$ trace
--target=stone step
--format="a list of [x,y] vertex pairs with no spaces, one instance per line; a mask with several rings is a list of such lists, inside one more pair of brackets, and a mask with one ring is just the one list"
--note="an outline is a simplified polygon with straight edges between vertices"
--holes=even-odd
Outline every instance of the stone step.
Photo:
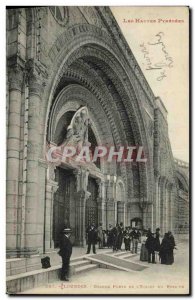
[[79,273],[88,271],[98,268],[98,265],[94,264],[92,264],[88,262],[88,265],[82,266],[75,269],[75,273],[78,274]]
[[87,265],[89,264],[89,262],[85,260],[76,260],[78,261],[74,261],[70,263],[70,266],[75,268],[76,267]]
[[[7,276],[6,280],[7,286],[7,290],[8,294],[13,294],[23,292],[23,291],[37,287],[47,283],[59,280],[61,265],[58,264],[47,269],[40,269],[9,276]],[[80,273],[92,270],[98,268],[98,264],[91,264],[91,262],[87,260],[86,260],[85,261],[83,257],[77,258],[76,258],[70,261],[70,273],[73,275],[77,273]]]

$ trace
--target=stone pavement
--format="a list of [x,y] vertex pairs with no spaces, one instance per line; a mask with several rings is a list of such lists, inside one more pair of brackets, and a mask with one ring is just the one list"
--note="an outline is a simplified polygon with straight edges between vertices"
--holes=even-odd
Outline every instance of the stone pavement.
[[[122,271],[99,268],[91,271],[88,273],[84,273],[78,274],[72,277],[69,282],[65,282],[57,281],[35,289],[26,291],[25,294],[88,294],[86,293],[95,294],[188,294],[189,290],[189,251],[187,242],[182,242],[177,245],[178,250],[175,250],[175,264],[168,266],[162,265],[158,262],[157,264],[149,264],[149,267],[140,272],[132,272],[130,273]],[[141,263],[138,256],[133,257],[132,261]],[[143,264],[148,264],[144,262]]]

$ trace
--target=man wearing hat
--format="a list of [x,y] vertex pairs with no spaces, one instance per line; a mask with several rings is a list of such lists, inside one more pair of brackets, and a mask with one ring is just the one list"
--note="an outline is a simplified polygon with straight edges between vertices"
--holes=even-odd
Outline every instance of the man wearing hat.
[[59,254],[62,258],[62,263],[61,276],[61,280],[68,281],[69,281],[68,277],[69,273],[69,269],[70,259],[72,252],[72,244],[70,240],[71,230],[70,228],[65,228],[63,231],[62,237],[60,243],[60,249]]
[[96,254],[96,252],[95,245],[97,244],[98,236],[97,231],[95,227],[95,225],[93,222],[89,227],[86,232],[87,244],[88,244],[87,253],[85,254],[89,254],[91,250],[91,244],[93,247],[93,253]]
[[133,229],[130,234],[130,237],[132,241],[132,253],[136,253],[137,255],[138,244],[140,235],[139,234],[137,231],[136,227],[133,227]]

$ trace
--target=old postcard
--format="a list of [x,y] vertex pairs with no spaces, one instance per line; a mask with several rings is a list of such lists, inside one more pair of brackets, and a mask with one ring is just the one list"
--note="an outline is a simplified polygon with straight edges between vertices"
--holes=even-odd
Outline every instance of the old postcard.
[[139,295],[155,294],[190,295],[189,240],[190,221],[189,216],[189,61],[189,7],[150,7],[47,6],[29,7],[7,7],[6,11],[7,145],[6,230],[6,285],[8,294],[102,294]]

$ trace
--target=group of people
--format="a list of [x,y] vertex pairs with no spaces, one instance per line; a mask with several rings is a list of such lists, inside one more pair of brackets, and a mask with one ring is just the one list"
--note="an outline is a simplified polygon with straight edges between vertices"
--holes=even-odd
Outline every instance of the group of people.
[[[152,233],[150,228],[146,234],[146,240],[142,242],[140,257],[140,261],[148,261],[148,263],[156,263],[156,257],[158,253],[159,259],[162,262],[160,263],[168,265],[173,264],[174,260],[173,250],[176,249],[175,241],[174,237],[170,231],[164,234],[164,238],[160,242],[160,228],[157,228],[155,233]],[[122,250],[121,248],[124,241],[126,251],[130,251],[133,253],[137,253],[138,247],[138,243],[141,243],[141,233],[139,229],[127,227],[123,227],[122,221],[120,224],[116,224],[116,226],[109,225],[109,229],[107,232],[106,246],[114,251]],[[62,233],[62,237],[60,243],[60,249],[58,253],[62,258],[62,264],[61,279],[67,281],[68,279],[70,259],[72,252],[72,244],[70,240],[71,230],[70,228],[65,228]],[[93,223],[86,229],[87,254],[89,254],[92,246],[94,255],[96,253],[96,244],[98,243],[100,249],[105,245],[104,236],[103,232],[102,223],[100,223],[97,229]]]
[[99,245],[99,249],[106,248],[104,247],[112,248],[114,252],[115,251],[122,250],[121,248],[124,240],[124,242],[126,251],[132,251],[132,253],[137,253],[138,245],[139,242],[141,242],[141,233],[139,229],[127,227],[123,228],[123,224],[122,222],[113,227],[110,223],[109,225],[109,229],[107,230],[103,230],[102,224],[101,222],[97,228],[96,229],[95,224],[92,224],[87,228],[86,233],[86,239],[88,247],[87,250],[87,254],[89,254],[91,250],[91,246],[93,246],[93,252],[95,255],[96,251],[96,246],[94,245],[98,244]]
[[173,250],[177,248],[176,247],[175,240],[173,234],[169,231],[165,233],[164,237],[160,243],[160,228],[157,228],[155,233],[152,233],[150,229],[148,229],[146,236],[147,237],[146,241],[143,241],[141,249],[140,258],[141,261],[148,261],[148,263],[156,263],[157,257],[158,256],[161,263],[161,264],[165,264],[168,265],[173,264],[174,260],[174,255]]

